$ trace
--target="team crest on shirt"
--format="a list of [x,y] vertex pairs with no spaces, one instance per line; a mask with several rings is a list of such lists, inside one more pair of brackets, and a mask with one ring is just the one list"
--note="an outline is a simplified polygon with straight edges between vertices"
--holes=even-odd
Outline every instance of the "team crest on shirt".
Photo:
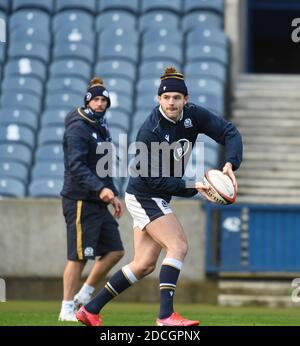
[[92,135],[97,141],[97,135],[94,131]]
[[192,122],[190,118],[186,118],[184,121],[184,124],[185,128],[189,128],[193,127],[193,126]]
[[86,247],[84,250],[84,256],[88,257],[90,256],[94,256],[94,249],[91,247]]
[[170,139],[170,136],[167,134],[166,136],[165,134],[165,139],[168,143]]
[[176,146],[175,146],[173,155],[175,160],[178,161],[180,161],[182,157],[186,155],[189,151],[190,147],[190,142],[186,139],[181,139],[176,142]]

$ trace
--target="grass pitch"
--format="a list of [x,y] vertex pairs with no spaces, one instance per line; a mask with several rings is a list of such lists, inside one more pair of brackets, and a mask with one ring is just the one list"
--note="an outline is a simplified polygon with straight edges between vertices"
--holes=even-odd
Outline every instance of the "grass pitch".
[[[213,306],[195,304],[191,305],[184,304],[184,305],[177,304],[175,307],[182,315],[191,319],[199,319],[201,322],[201,326],[300,326],[300,316],[298,308],[291,309],[287,308],[265,308],[261,307],[257,308],[228,308]],[[5,303],[0,303],[0,326],[77,326],[82,324],[74,322],[58,322],[58,316],[61,302],[20,301],[10,301]],[[103,309],[102,314],[104,319],[103,321],[105,326],[153,326],[158,313],[158,304],[126,303],[113,302]]]

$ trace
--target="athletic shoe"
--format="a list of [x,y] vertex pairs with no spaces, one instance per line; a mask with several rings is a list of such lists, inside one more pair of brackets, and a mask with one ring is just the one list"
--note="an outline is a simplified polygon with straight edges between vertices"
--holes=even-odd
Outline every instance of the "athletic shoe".
[[76,312],[76,316],[77,320],[88,326],[101,326],[102,324],[102,320],[100,315],[99,314],[95,314],[89,313],[83,306]]
[[168,318],[162,319],[157,319],[156,321],[156,325],[159,326],[195,326],[199,325],[199,321],[195,320],[189,320],[183,317],[178,313],[177,312],[173,312]]
[[73,310],[69,311],[71,310],[61,310],[58,320],[61,321],[78,322],[78,321]]
[[80,296],[78,292],[74,297],[74,309],[76,313],[80,308],[80,307],[85,305],[89,303],[92,298],[91,295],[87,294],[81,294]]

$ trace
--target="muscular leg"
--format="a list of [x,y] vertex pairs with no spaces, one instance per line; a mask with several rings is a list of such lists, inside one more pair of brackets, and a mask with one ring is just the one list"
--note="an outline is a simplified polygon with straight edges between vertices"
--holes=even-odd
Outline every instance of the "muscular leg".
[[65,301],[69,301],[73,300],[75,293],[79,287],[81,274],[86,263],[85,261],[68,261],[64,271],[63,280],[64,291],[63,298]]

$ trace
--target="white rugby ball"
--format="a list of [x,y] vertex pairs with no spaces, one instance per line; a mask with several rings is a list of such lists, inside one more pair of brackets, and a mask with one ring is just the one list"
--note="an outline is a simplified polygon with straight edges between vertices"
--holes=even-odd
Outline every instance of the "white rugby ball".
[[204,178],[204,184],[210,187],[207,193],[210,197],[220,204],[226,205],[231,204],[235,202],[237,196],[237,192],[235,187],[234,187],[231,179],[221,171],[212,169],[206,172]]

